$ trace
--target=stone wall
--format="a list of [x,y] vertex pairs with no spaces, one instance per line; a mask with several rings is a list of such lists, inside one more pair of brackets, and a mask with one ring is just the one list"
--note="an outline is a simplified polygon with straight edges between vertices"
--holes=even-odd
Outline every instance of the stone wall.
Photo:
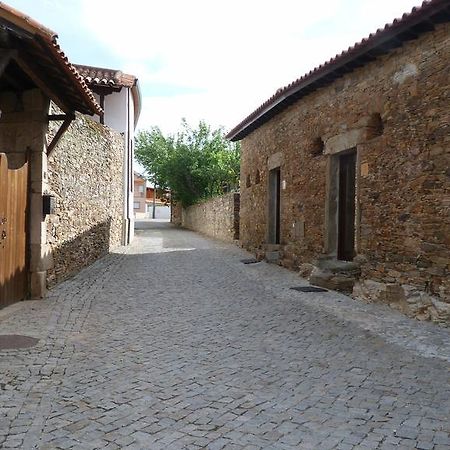
[[171,209],[171,216],[170,220],[174,225],[181,226],[182,224],[182,219],[183,209],[181,203],[173,201],[172,200]]
[[434,32],[429,32],[301,99],[244,138],[242,145],[241,180],[241,240],[246,248],[258,252],[266,245],[268,206],[268,168],[274,158],[279,161],[283,189],[281,193],[281,240],[284,264],[294,268],[314,263],[320,255],[333,253],[330,242],[333,225],[330,221],[330,183],[334,155],[351,148],[357,149],[356,260],[361,268],[361,277],[354,289],[354,295],[372,301],[383,301],[411,315],[440,322],[450,322],[450,160],[448,50],[450,46],[449,24],[441,24]]
[[239,239],[239,193],[230,193],[219,197],[214,198],[189,207],[182,210],[182,214],[181,226],[191,230],[196,231],[219,240],[231,242]]
[[[124,141],[120,134],[84,116],[77,115],[76,119],[65,133],[48,159],[48,180],[49,192],[56,197],[56,213],[47,217],[47,241],[51,249],[52,262],[47,272],[47,281],[50,286],[68,277],[107,253],[122,242],[124,205],[123,164]],[[58,126],[51,122],[49,135],[53,135]]]

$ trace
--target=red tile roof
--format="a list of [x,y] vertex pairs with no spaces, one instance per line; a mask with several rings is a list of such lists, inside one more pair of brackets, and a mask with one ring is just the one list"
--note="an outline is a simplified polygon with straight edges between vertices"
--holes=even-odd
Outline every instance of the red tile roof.
[[83,65],[75,65],[78,71],[84,79],[87,84],[95,91],[95,87],[104,87],[108,86],[112,88],[130,88],[134,102],[134,122],[136,127],[140,115],[142,103],[141,95],[138,80],[134,75],[124,73],[119,70]]
[[126,74],[119,70],[104,68],[82,65],[75,65],[78,71],[82,76],[88,85],[100,85],[124,87],[132,87],[136,84],[137,78],[131,74]]
[[10,34],[13,48],[20,48],[24,62],[37,76],[45,79],[46,90],[50,95],[53,101],[66,112],[77,111],[87,114],[100,114],[102,111],[89,88],[62,50],[57,42],[57,34],[26,15],[1,2],[0,3],[0,27]]
[[434,23],[446,22],[450,21],[450,0],[429,0],[422,3],[421,7],[415,7],[409,14],[405,13],[400,19],[396,19],[391,23],[376,31],[325,63],[317,67],[288,85],[277,90],[276,93],[229,132],[226,137],[234,141],[242,139],[275,115],[303,96],[331,82],[354,69],[371,61],[397,47],[401,46],[404,41],[416,38],[419,34],[434,29]]

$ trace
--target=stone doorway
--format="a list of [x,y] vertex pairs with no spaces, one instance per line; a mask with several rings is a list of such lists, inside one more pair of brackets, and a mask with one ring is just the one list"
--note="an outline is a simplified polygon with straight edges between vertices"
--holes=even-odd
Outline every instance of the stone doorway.
[[328,259],[332,259],[344,261],[352,261],[356,255],[356,249],[357,189],[357,151],[355,147],[348,150],[342,151],[336,154],[330,155],[328,167],[327,188],[326,216],[325,253]]
[[356,279],[360,276],[360,266],[352,260],[356,257],[357,201],[357,152],[356,147],[330,155],[328,162],[327,193],[326,216],[326,244],[325,253],[318,258],[314,263],[316,267],[310,277],[310,282],[315,285],[335,290],[351,293]]

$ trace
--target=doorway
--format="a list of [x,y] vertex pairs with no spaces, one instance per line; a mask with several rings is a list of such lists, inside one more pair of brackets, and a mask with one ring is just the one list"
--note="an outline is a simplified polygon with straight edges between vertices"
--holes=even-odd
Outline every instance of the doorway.
[[269,171],[269,193],[268,236],[268,244],[280,244],[280,198],[281,184],[280,167],[273,169]]
[[28,196],[28,165],[27,161],[20,169],[9,169],[7,156],[0,152],[0,308],[25,298],[28,290],[27,276],[26,251],[27,238],[26,231],[26,219]]
[[339,156],[339,171],[338,180],[339,184],[338,207],[338,230],[337,257],[339,260],[352,261],[355,255],[355,214],[356,174],[356,150],[349,152]]

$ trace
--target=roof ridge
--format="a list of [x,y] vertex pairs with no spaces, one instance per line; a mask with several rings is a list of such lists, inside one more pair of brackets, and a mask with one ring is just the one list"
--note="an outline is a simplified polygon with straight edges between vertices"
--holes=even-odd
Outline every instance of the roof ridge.
[[411,11],[403,14],[400,18],[396,18],[390,23],[385,24],[383,28],[378,28],[375,33],[370,33],[368,37],[363,38],[345,50],[326,61],[285,86],[278,88],[274,94],[257,108],[236,126],[227,133],[226,138],[236,140],[246,136],[245,129],[268,112],[268,107],[276,102],[275,106],[293,94],[288,91],[301,88],[301,84],[316,76],[320,79],[320,72],[324,71],[334,65],[338,65],[343,59],[348,58],[364,49],[365,47],[376,46],[377,40],[382,41],[385,36],[386,40],[390,39],[389,33],[401,27],[417,18],[425,17],[428,11],[433,11],[433,9],[450,5],[450,0],[424,0],[421,5],[413,7]]
[[57,33],[43,25],[29,16],[10,6],[3,2],[0,2],[0,7],[3,11],[3,16],[7,16],[4,18],[9,21],[15,25],[17,25],[17,21],[21,22],[20,26],[27,31],[33,34],[38,34],[48,40],[54,41],[58,37]]
[[105,67],[94,66],[82,64],[74,64],[75,67],[78,67],[88,69],[92,69],[106,71],[114,72],[118,72],[121,70],[117,69],[113,69]]

